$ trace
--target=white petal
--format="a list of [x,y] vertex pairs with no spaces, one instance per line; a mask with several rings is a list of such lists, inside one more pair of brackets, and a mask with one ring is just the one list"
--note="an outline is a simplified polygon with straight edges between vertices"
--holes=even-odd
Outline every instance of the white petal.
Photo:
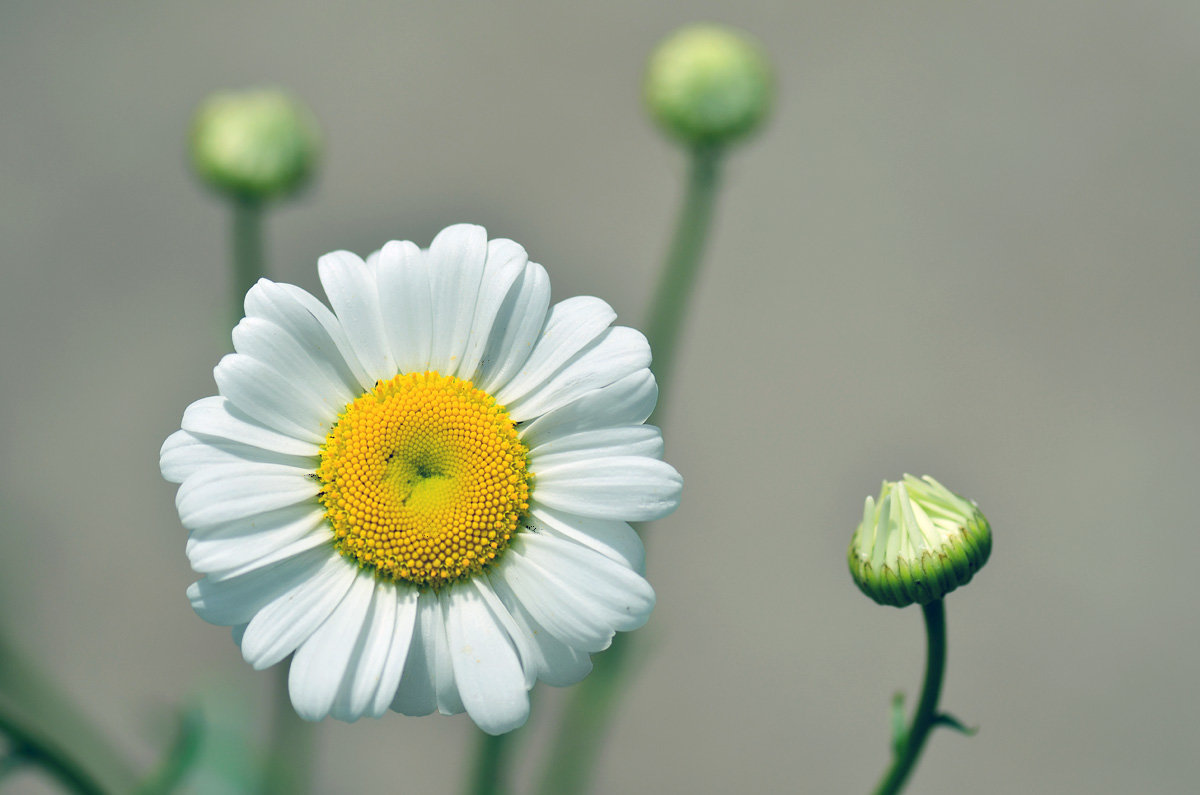
[[[520,542],[514,541],[498,566],[493,569],[490,579],[496,591],[506,603],[515,600],[524,606],[534,620],[562,642],[586,652],[595,652],[607,648],[614,633],[610,614],[576,591],[552,573],[536,565],[525,557]],[[522,534],[521,538],[535,534]]]
[[513,639],[523,638],[530,657],[524,663],[533,667],[536,676],[551,686],[560,687],[577,683],[591,671],[592,665],[589,655],[562,642],[538,624],[506,585],[493,583],[503,602],[504,607],[519,627]]
[[250,620],[242,640],[242,656],[258,671],[275,664],[292,652],[320,626],[336,607],[355,580],[358,568],[339,555],[326,553],[327,558],[323,566],[311,577],[265,606]]
[[319,455],[320,449],[319,444],[299,439],[264,425],[238,409],[227,399],[219,395],[195,401],[185,411],[181,424],[182,429],[197,435],[218,437],[242,443],[250,446],[283,454],[309,457]]
[[433,329],[431,290],[428,263],[420,249],[413,243],[406,241],[391,241],[384,246],[380,253],[378,279],[384,328],[398,372],[423,372],[429,369]]
[[467,346],[477,299],[485,266],[487,253],[487,234],[483,227],[466,224],[460,224],[445,228],[433,240],[427,255],[432,291],[432,309],[433,331],[430,368],[447,375],[456,375]]
[[616,327],[605,330],[589,345],[525,396],[507,406],[510,416],[518,422],[535,418],[579,399],[590,392],[613,383],[637,371],[648,367],[651,360],[649,345],[641,333],[627,327]]
[[222,358],[214,370],[214,377],[222,394],[240,410],[259,422],[284,434],[316,444],[323,443],[330,424],[327,402],[305,385],[291,382],[268,364],[241,354],[229,354]]
[[617,456],[542,467],[537,473],[533,499],[545,506],[588,517],[629,521],[645,521],[662,518],[678,508],[683,480],[674,468],[662,461],[641,457],[627,457]]
[[645,555],[644,546],[640,537],[627,522],[588,518],[535,505],[531,507],[529,520],[538,531],[579,543],[629,567],[640,574],[644,572]]
[[514,647],[521,665],[525,673],[525,685],[526,691],[534,686],[538,671],[538,652],[529,642],[527,637],[493,589],[486,573],[481,573],[472,579],[472,583],[479,593],[504,632],[506,632]]
[[527,254],[521,246],[506,238],[488,241],[486,262],[468,336],[468,343],[457,368],[458,377],[468,380],[475,380],[483,357],[487,351],[497,317],[510,290],[517,278],[523,273],[528,262]]
[[597,338],[616,318],[616,314],[606,302],[592,296],[576,296],[560,302],[551,308],[541,334],[520,371],[506,383],[500,386],[496,396],[498,402],[505,405],[517,401],[541,385],[563,365]]
[[420,594],[416,605],[414,626],[406,660],[403,666],[403,673],[390,708],[405,715],[420,716],[431,714],[437,707],[437,695],[434,679],[434,667],[432,663],[435,626],[440,625],[440,610],[437,604],[437,599],[430,590]]
[[374,589],[373,575],[360,572],[340,602],[324,622],[298,647],[290,665],[288,683],[292,703],[298,715],[303,719],[311,721],[321,720],[329,714],[348,671],[358,663],[355,657],[360,637],[363,632]]
[[446,614],[439,600],[435,598],[433,608],[428,612],[432,618],[430,622],[422,628],[427,631],[426,638],[427,663],[430,667],[439,713],[446,715],[455,715],[465,711],[454,675],[452,658],[446,633]]
[[236,351],[268,364],[278,371],[291,383],[303,384],[323,398],[328,411],[327,421],[332,422],[351,400],[358,396],[357,383],[352,386],[342,379],[349,375],[338,351],[332,351],[333,359],[327,358],[330,352],[320,352],[309,348],[304,341],[298,340],[280,326],[264,318],[246,317],[233,330],[233,342]]
[[330,709],[330,715],[338,720],[353,722],[364,715],[373,714],[370,709],[372,699],[380,685],[380,680],[394,637],[395,615],[398,602],[396,588],[393,584],[377,580],[372,582],[372,592],[369,606],[345,675]]
[[317,534],[324,522],[324,511],[321,505],[301,504],[264,514],[242,518],[231,522],[207,526],[204,533],[193,533],[187,542],[186,553],[194,571],[205,573],[234,569],[285,548],[292,543],[309,536],[316,535],[325,540],[329,538],[328,532]]
[[547,314],[551,292],[548,275],[541,265],[530,262],[516,281],[498,311],[492,333],[478,369],[477,382],[480,388],[493,395],[519,371],[529,357],[541,331]]
[[255,571],[239,577],[218,581],[211,577],[203,578],[189,587],[187,594],[194,610],[205,621],[218,625],[235,626],[249,622],[261,608],[311,578],[328,560],[331,552],[324,550],[314,550],[260,571]]
[[218,437],[203,437],[181,429],[169,436],[160,449],[160,470],[164,478],[170,482],[181,483],[188,477],[207,467],[233,464],[262,463],[280,464],[293,467],[310,467],[315,469],[316,457],[289,455],[246,445]]
[[352,391],[370,387],[374,383],[357,357],[342,326],[332,312],[313,295],[294,285],[274,283],[266,279],[261,279],[247,294],[245,304],[247,317],[260,317],[274,323],[288,332],[315,357],[320,357],[333,364],[340,371],[340,377]]
[[270,464],[242,464],[207,468],[189,477],[180,487],[176,496],[176,504],[182,524],[189,529],[202,528],[216,524],[226,522],[312,500],[321,487],[309,477],[309,470]]
[[529,705],[524,674],[515,650],[509,638],[474,585],[466,585],[443,590],[439,596],[446,622],[448,647],[458,691],[466,711],[482,730],[493,735],[504,733],[522,725],[528,717]]
[[[627,631],[638,628],[644,624],[655,604],[655,595],[648,582],[637,573],[625,566],[579,545],[550,536],[526,533],[521,535],[520,552],[530,564],[549,576],[553,582],[563,585],[575,597],[586,603],[593,614],[601,616],[613,630]],[[532,604],[523,600],[526,607],[537,617]]]
[[521,438],[531,448],[563,435],[601,428],[625,425],[633,425],[645,422],[653,411],[657,402],[658,390],[654,377],[649,369],[642,369],[628,375],[609,385],[586,393],[574,401],[541,416],[521,429]]
[[322,256],[318,261],[318,273],[328,299],[371,383],[363,388],[370,388],[376,380],[388,380],[398,373],[386,339],[382,318],[379,293],[375,275],[358,256],[346,251],[338,251]]
[[391,643],[379,678],[378,685],[371,698],[370,714],[376,717],[383,715],[392,703],[397,694],[398,687],[402,677],[406,672],[404,668],[409,654],[410,647],[414,642],[414,631],[417,613],[418,593],[414,588],[398,588],[395,618]]
[[662,458],[663,442],[660,428],[647,425],[630,425],[586,431],[559,437],[529,450],[530,470],[536,473],[540,468],[610,456],[630,456],[654,458]]

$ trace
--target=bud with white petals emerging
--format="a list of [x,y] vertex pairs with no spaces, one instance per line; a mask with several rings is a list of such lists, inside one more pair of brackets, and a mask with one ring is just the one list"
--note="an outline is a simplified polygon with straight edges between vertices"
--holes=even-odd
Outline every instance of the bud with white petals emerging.
[[906,474],[901,482],[884,482],[878,501],[867,496],[862,522],[852,538],[848,554],[850,571],[859,588],[878,603],[900,607],[915,603],[923,605],[938,599],[969,581],[988,559],[992,542],[990,525],[974,503],[954,494],[928,475],[920,479]]

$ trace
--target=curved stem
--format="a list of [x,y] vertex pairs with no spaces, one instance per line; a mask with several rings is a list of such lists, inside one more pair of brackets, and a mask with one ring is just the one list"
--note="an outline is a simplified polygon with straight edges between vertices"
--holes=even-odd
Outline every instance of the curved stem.
[[511,757],[506,751],[510,748],[516,732],[499,735],[489,735],[480,731],[481,738],[472,779],[466,792],[470,795],[505,795],[509,792],[508,779],[508,761]]
[[[719,169],[723,150],[715,147],[697,147],[691,151],[688,181],[684,200],[663,270],[652,301],[646,329],[654,359],[654,369],[660,392],[656,419],[662,416],[683,323],[696,281],[711,223],[719,179]],[[618,704],[621,684],[631,667],[636,639],[619,633],[608,650],[594,658],[594,670],[576,689],[566,707],[539,790],[544,795],[569,795],[586,791],[603,745],[603,740]],[[645,525],[638,528],[644,535]]]
[[0,733],[8,736],[12,745],[12,752],[29,761],[38,764],[72,791],[84,795],[104,795],[106,791],[92,774],[60,744],[40,732],[27,722],[8,710],[6,702],[0,701]]
[[900,792],[919,759],[923,746],[931,731],[937,723],[937,708],[944,674],[946,654],[946,636],[944,602],[939,599],[922,606],[927,632],[927,664],[919,703],[910,726],[897,747],[893,764],[875,791],[875,795],[893,795]]
[[50,734],[62,745],[71,749],[71,757],[108,791],[130,792],[138,780],[135,770],[102,730],[38,666],[27,660],[0,633],[0,708],[6,715],[25,716],[18,721],[21,726],[31,726],[38,736]]

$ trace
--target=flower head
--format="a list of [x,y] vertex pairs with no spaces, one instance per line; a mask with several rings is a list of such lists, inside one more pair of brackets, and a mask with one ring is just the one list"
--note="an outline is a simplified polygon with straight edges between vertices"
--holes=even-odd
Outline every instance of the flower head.
[[190,139],[191,160],[196,171],[215,190],[243,198],[262,199],[286,196],[303,186],[311,175],[320,147],[320,135],[315,118],[307,108],[284,92],[260,89],[242,92],[221,92],[208,97],[197,112],[192,124]]
[[298,287],[262,280],[246,295],[246,316],[233,331],[235,351],[213,371],[220,394],[194,402],[160,452],[163,475],[180,486],[176,500],[193,569],[205,576],[187,590],[193,607],[204,620],[230,626],[246,660],[259,670],[292,656],[288,689],[301,717],[351,720],[393,709],[408,715],[467,712],[483,730],[498,734],[522,725],[528,714],[528,692],[537,678],[556,686],[575,683],[591,670],[589,654],[607,648],[614,633],[644,624],[656,599],[642,573],[644,549],[628,522],[661,518],[677,507],[682,481],[663,460],[660,431],[644,424],[658,397],[647,342],[639,332],[612,324],[616,314],[600,299],[577,296],[550,307],[548,275],[512,240],[488,240],[482,227],[462,225],[443,230],[427,250],[395,240],[365,261],[345,251],[322,256],[318,271],[333,311]]
[[906,474],[901,482],[884,482],[878,501],[867,496],[863,518],[851,541],[848,557],[851,574],[859,588],[878,603],[902,607],[912,603],[927,604],[966,584],[986,562],[991,550],[991,529],[986,519],[974,503],[954,494],[928,475],[920,479]]
[[688,144],[709,145],[729,142],[754,131],[769,112],[773,93],[773,80],[770,66],[757,42],[739,31],[713,24],[697,24],[676,31],[656,48],[648,64],[644,88],[646,103],[653,116],[668,133]]

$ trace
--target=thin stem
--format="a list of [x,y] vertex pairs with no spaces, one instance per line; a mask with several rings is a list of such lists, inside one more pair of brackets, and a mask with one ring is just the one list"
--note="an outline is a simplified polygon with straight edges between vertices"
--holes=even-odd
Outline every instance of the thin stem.
[[233,213],[232,238],[232,273],[231,296],[232,322],[236,324],[244,315],[243,304],[246,293],[265,273],[263,222],[263,202],[248,198],[234,198],[231,202]]
[[272,718],[270,747],[262,790],[265,795],[304,795],[312,791],[313,752],[315,724],[304,721],[296,713],[291,703],[288,691],[288,667],[283,665],[278,665],[272,670],[275,681],[274,706]]
[[508,779],[508,763],[511,755],[507,752],[511,746],[516,732],[499,735],[490,735],[480,731],[480,739],[472,781],[467,791],[468,795],[505,795],[509,792]]
[[875,795],[894,795],[900,792],[919,759],[923,746],[931,731],[937,724],[937,708],[945,669],[946,649],[946,636],[944,602],[939,599],[922,606],[927,632],[927,662],[920,700],[911,724],[898,747],[891,767],[875,791]]
[[[274,670],[273,705],[267,763],[261,790],[268,795],[304,795],[312,790],[312,765],[315,725],[301,719],[292,707],[288,687],[288,665],[277,665]],[[234,324],[242,318],[245,294],[265,273],[263,222],[264,204],[256,199],[240,197],[233,199],[231,312]]]
[[698,147],[691,151],[687,188],[684,201],[664,266],[650,308],[646,332],[654,357],[653,369],[660,388],[659,406],[664,405],[663,398],[672,375],[677,342],[702,259],[702,255],[708,236],[719,179],[719,168],[723,150],[712,147]]
[[[660,279],[650,306],[647,334],[654,356],[654,370],[660,390],[658,418],[662,416],[684,319],[696,281],[711,223],[719,179],[719,169],[723,150],[713,147],[698,147],[691,150],[688,181],[683,204]],[[593,672],[575,690],[567,706],[538,791],[544,795],[570,795],[586,792],[603,746],[603,739],[619,702],[620,688],[635,658],[636,640],[634,636],[616,635],[610,649],[595,657]]]
[[83,795],[105,795],[106,791],[82,762],[74,757],[59,743],[43,734],[6,707],[8,702],[0,701],[0,732],[8,736],[12,746],[11,752],[32,763],[38,764],[70,790]]

